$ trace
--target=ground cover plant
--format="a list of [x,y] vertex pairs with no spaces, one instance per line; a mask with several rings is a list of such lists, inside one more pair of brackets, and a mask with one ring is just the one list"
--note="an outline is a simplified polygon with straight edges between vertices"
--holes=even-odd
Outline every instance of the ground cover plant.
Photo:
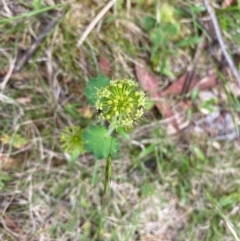
[[187,240],[240,240],[239,183],[240,177],[239,122],[239,1],[182,1],[178,0],[168,1],[115,0],[105,1],[13,1],[5,0],[0,2],[0,145],[0,240],[79,240],[83,241],[118,240],[132,241]]

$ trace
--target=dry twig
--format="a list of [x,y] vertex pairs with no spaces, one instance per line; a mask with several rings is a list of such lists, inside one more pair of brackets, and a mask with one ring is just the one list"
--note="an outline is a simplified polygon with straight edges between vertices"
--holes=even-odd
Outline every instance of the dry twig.
[[7,225],[8,225],[13,228],[19,233],[17,234],[24,235],[24,233],[19,227],[13,220],[14,219],[12,219],[8,216],[7,215],[2,209],[0,209],[0,213],[2,217],[2,222],[5,221],[6,221]]
[[98,14],[92,21],[88,26],[84,32],[83,33],[81,37],[78,42],[77,47],[79,48],[85,40],[89,34],[93,29],[95,26],[100,20],[114,4],[117,0],[111,0]]
[[218,41],[223,54],[234,76],[237,81],[237,82],[240,87],[240,77],[235,65],[232,59],[228,53],[227,50],[226,46],[224,42],[220,28],[214,11],[210,4],[208,0],[203,0],[203,2],[208,12],[212,22],[216,35]]
[[13,72],[16,59],[15,58],[11,58],[10,56],[9,61],[9,69],[7,73],[4,77],[1,84],[0,83],[0,88],[1,90],[5,89],[6,86],[8,81],[9,81],[10,78]]
[[19,61],[16,64],[14,68],[14,72],[18,72],[24,65],[24,64],[28,62],[28,61],[36,50],[40,45],[42,42],[42,41],[47,35],[55,26],[58,22],[61,15],[60,11],[59,13],[57,13],[55,18],[45,27],[36,39],[32,45]]
[[195,68],[203,50],[205,44],[205,40],[204,35],[203,33],[203,37],[201,41],[198,45],[197,49],[195,53],[194,58],[191,64],[188,69],[187,75],[183,86],[181,92],[181,94],[184,94],[188,92],[191,85],[191,82],[194,76],[195,72]]

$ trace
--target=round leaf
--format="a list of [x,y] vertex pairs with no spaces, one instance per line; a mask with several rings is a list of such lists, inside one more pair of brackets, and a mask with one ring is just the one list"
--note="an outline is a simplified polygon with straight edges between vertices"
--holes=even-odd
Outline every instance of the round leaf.
[[119,146],[118,141],[117,139],[112,137],[108,135],[107,130],[105,127],[99,126],[89,126],[84,132],[83,136],[85,143],[85,149],[90,152],[93,152],[94,156],[98,159],[106,158],[110,155],[113,156],[117,151]]

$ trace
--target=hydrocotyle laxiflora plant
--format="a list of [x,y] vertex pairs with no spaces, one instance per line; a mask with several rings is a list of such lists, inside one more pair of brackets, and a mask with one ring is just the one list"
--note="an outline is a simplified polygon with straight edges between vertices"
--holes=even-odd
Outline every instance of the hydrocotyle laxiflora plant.
[[144,92],[140,90],[137,83],[130,79],[113,80],[111,81],[104,76],[99,76],[96,78],[90,79],[85,91],[86,96],[90,104],[94,104],[98,113],[98,117],[101,121],[106,120],[109,124],[108,128],[101,125],[91,125],[87,127],[82,131],[82,129],[76,127],[74,133],[74,128],[68,129],[61,134],[62,147],[65,151],[74,150],[74,153],[77,153],[78,146],[80,150],[78,152],[80,155],[85,150],[93,153],[96,159],[106,159],[106,165],[104,187],[104,194],[108,187],[111,176],[111,163],[112,157],[116,154],[119,147],[118,140],[112,136],[113,131],[121,128],[126,131],[128,131],[133,128],[135,123],[142,118],[146,104],[147,98]]

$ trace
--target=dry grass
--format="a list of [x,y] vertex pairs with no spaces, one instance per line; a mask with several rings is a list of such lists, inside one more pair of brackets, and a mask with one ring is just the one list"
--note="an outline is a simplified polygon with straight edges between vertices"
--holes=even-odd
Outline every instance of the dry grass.
[[[168,136],[165,131],[166,120],[159,121],[159,116],[155,110],[149,112],[146,119],[135,128],[129,140],[121,139],[121,150],[117,158],[113,162],[113,176],[109,191],[103,198],[103,189],[105,161],[97,161],[89,154],[83,155],[74,163],[69,163],[59,143],[59,135],[65,126],[75,124],[83,127],[96,122],[94,110],[87,102],[83,92],[89,78],[100,74],[99,57],[104,56],[109,60],[111,69],[110,78],[134,77],[133,64],[143,59],[149,60],[148,64],[152,69],[156,67],[150,60],[151,39],[149,35],[142,27],[141,22],[144,17],[149,16],[155,17],[157,5],[154,1],[117,1],[96,23],[95,27],[91,27],[93,19],[107,6],[108,1],[90,1],[84,4],[80,1],[63,1],[54,8],[54,2],[45,0],[39,8],[30,1],[15,3],[5,0],[0,3],[0,67],[1,84],[0,103],[0,138],[1,142],[0,167],[0,240],[85,241],[95,240],[156,241],[195,240],[224,241],[237,240],[240,235],[239,210],[239,182],[240,178],[238,142],[214,142],[194,136]],[[162,76],[161,88],[166,86],[190,65],[196,46],[181,48],[172,44],[172,51],[169,55],[173,77]],[[18,64],[57,14],[58,18],[54,26],[46,32],[35,51],[19,70],[15,70]],[[205,73],[214,66],[205,52],[196,69]],[[193,19],[185,15],[181,21],[192,28],[186,30],[185,37],[197,33],[192,30]],[[192,122],[201,115],[197,107],[193,107]],[[235,105],[236,98],[229,99],[229,95],[224,94],[225,103]],[[87,27],[91,26],[88,36],[82,36]],[[230,33],[229,40],[233,46],[236,42]],[[199,147],[204,157],[196,151]],[[174,0],[176,5],[184,4]]]

